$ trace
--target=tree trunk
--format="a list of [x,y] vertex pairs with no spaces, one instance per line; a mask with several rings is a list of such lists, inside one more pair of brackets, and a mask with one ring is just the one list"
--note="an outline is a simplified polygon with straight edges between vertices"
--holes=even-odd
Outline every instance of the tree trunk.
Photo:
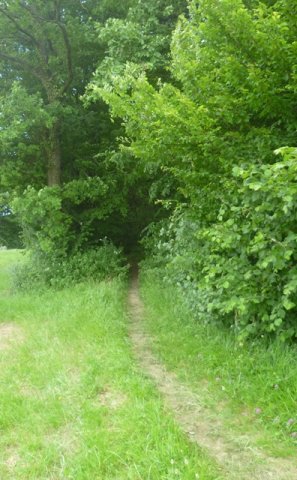
[[52,127],[49,133],[48,158],[48,168],[47,172],[48,176],[48,186],[53,186],[61,184],[61,150],[59,134],[59,124],[57,121]]

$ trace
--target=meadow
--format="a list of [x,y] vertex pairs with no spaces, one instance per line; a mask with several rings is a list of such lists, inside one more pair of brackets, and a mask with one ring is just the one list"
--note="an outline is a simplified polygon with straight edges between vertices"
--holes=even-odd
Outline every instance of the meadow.
[[224,478],[214,462],[204,450],[189,442],[164,406],[162,399],[149,378],[141,371],[134,358],[128,333],[127,283],[122,280],[82,283],[68,289],[39,292],[21,293],[14,291],[11,282],[11,273],[16,262],[22,261],[22,254],[17,251],[0,251],[1,288],[0,299],[0,380],[1,384],[0,403],[0,480],[58,480],[62,479],[89,480],[154,480],[191,479],[216,480]]

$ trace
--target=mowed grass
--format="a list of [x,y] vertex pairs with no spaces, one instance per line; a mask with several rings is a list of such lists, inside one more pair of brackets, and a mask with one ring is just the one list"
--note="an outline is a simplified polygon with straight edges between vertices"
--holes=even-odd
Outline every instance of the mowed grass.
[[271,455],[296,458],[297,446],[297,346],[288,346],[275,341],[265,345],[263,340],[240,345],[229,331],[224,330],[220,326],[204,325],[195,320],[185,305],[177,288],[164,285],[153,276],[145,274],[142,280],[142,296],[145,303],[147,328],[154,335],[154,349],[170,370],[176,372],[179,378],[196,391],[209,414],[222,422],[226,436],[245,439],[247,444],[260,446]]
[[64,479],[87,480],[196,480],[217,480],[222,478],[212,460],[208,459],[206,453],[189,443],[164,407],[162,400],[149,379],[145,377],[135,363],[127,331],[126,294],[127,287],[124,282],[116,280],[94,284],[82,284],[70,289],[40,293],[33,291],[29,294],[9,293],[9,267],[20,258],[19,252],[0,251],[1,287],[0,310],[0,480]]

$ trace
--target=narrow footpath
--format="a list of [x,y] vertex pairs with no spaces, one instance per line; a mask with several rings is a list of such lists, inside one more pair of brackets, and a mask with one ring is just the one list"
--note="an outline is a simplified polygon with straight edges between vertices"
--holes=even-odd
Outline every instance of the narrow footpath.
[[172,413],[176,421],[192,442],[196,444],[216,460],[227,480],[297,480],[297,466],[290,461],[285,459],[269,457],[261,450],[253,445],[253,438],[238,439],[234,434],[233,438],[229,432],[224,432],[224,428],[219,420],[213,421],[209,412],[201,403],[199,395],[193,392],[179,381],[174,373],[168,371],[164,365],[159,361],[152,351],[153,338],[146,333],[144,322],[144,307],[139,294],[138,276],[136,270],[132,275],[128,298],[131,321],[130,326],[130,336],[136,358],[141,368],[153,381],[164,399],[164,403]]

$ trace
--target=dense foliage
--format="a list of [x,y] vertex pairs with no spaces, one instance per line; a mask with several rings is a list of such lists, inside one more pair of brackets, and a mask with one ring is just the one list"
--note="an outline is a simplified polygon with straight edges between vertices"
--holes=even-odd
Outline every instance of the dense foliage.
[[244,336],[277,333],[284,339],[296,336],[296,236],[295,217],[296,149],[280,149],[285,158],[281,162],[272,152],[281,146],[294,145],[296,134],[296,25],[286,2],[244,4],[241,0],[206,1],[190,4],[190,18],[181,18],[173,35],[171,71],[175,82],[160,82],[158,87],[154,86],[142,69],[128,63],[125,76],[114,77],[110,86],[93,85],[92,96],[102,96],[110,106],[113,115],[124,118],[130,150],[145,163],[146,168],[161,169],[164,188],[160,190],[154,184],[156,195],[173,213],[170,219],[152,228],[145,245],[152,246],[155,264],[167,268],[168,277],[181,285],[194,310],[201,319],[225,321]]
[[202,321],[213,321],[222,322],[234,328],[242,339],[250,335],[277,333],[283,340],[296,336],[297,295],[296,243],[297,161],[297,150],[286,148],[281,151],[285,158],[271,165],[253,165],[247,168],[234,167],[233,174],[240,184],[234,196],[220,208],[216,222],[206,226],[197,220],[193,210],[177,211],[168,223],[159,227],[158,236],[155,231],[145,242],[148,250],[153,254],[146,263],[151,267],[163,267],[166,262],[168,280],[177,282],[181,286],[194,313]]
[[26,291],[32,291],[32,289],[41,290],[51,287],[56,289],[61,288],[68,287],[75,284],[87,281],[99,281],[116,277],[122,277],[127,275],[127,267],[125,258],[121,250],[105,240],[103,240],[100,245],[94,248],[90,248],[84,252],[79,251],[69,256],[60,256],[54,255],[50,257],[46,254],[34,251],[19,265],[15,268],[14,275],[14,287]]
[[[144,173],[142,166],[137,169],[132,155],[117,148],[117,138],[125,134],[120,121],[112,122],[106,105],[99,99],[92,104],[81,102],[81,96],[96,69],[96,79],[104,82],[111,74],[110,68],[119,71],[124,68],[127,57],[150,65],[151,78],[167,74],[170,34],[185,2],[179,1],[174,9],[167,0],[149,3],[132,0],[120,6],[118,2],[68,1],[61,0],[17,2],[11,1],[0,2],[0,62],[1,70],[0,103],[0,192],[15,198],[14,202],[9,201],[22,224],[24,245],[40,255],[63,257],[100,246],[105,237],[128,252],[134,248],[143,228],[159,214],[159,208],[154,206],[149,197],[150,175]],[[135,44],[135,35],[143,37]],[[1,224],[7,230],[7,220]]]

